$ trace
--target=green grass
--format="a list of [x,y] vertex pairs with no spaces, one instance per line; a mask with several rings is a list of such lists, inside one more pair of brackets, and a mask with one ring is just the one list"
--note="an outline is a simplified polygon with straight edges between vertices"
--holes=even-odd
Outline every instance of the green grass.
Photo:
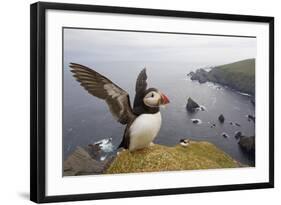
[[237,73],[245,75],[250,77],[255,76],[255,59],[246,59],[248,60],[244,60],[228,64],[226,64],[221,66],[215,67],[218,69],[233,73]]
[[154,145],[144,149],[131,152],[127,150],[121,152],[106,171],[106,173],[110,174],[123,173],[146,172],[164,171],[187,170],[204,169],[227,168],[232,168],[240,166],[238,162],[234,160],[228,155],[219,149],[214,145],[208,142],[203,141],[199,142],[195,141],[191,141],[189,145],[186,147],[179,145],[173,147],[169,147],[161,145]]
[[251,94],[255,94],[255,59],[246,59],[248,60],[239,61],[234,63],[218,66],[212,69],[209,73],[208,79],[211,81],[219,83],[225,85],[229,86],[237,90]]

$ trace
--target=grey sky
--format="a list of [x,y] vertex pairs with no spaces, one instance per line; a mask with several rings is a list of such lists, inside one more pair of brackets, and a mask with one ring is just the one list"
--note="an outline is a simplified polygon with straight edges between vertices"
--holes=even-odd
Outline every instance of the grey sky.
[[217,65],[236,61],[249,58],[255,58],[256,54],[256,38],[229,37],[213,36],[191,35],[166,34],[133,32],[111,31],[68,29],[64,29],[64,35],[65,57],[84,62],[95,61],[142,61],[147,62],[151,61],[160,62],[186,62],[190,64],[211,65]]

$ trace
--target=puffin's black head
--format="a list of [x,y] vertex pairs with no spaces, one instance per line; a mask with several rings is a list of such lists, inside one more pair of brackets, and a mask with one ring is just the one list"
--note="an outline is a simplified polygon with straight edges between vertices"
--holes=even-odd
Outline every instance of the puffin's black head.
[[154,88],[148,88],[144,93],[143,100],[143,104],[144,102],[145,106],[152,108],[159,108],[159,106],[164,105],[169,103],[169,101],[168,97],[156,89]]

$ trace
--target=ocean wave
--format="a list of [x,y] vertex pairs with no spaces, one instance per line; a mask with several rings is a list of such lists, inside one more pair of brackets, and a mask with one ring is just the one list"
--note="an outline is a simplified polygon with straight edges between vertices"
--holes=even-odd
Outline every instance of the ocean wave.
[[96,142],[96,143],[94,144],[99,145],[100,149],[104,152],[109,153],[107,152],[112,152],[114,147],[112,143],[112,138],[105,138],[107,139],[103,139],[101,140]]
[[237,91],[237,93],[238,93],[244,96],[249,96],[249,97],[253,95],[250,94]]

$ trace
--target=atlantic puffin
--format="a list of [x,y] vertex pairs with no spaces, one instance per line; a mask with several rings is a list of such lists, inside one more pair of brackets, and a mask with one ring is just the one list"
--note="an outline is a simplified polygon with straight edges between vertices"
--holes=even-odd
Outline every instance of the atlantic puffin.
[[124,132],[122,141],[118,148],[123,148],[132,151],[147,147],[153,144],[153,141],[160,130],[162,118],[161,120],[160,106],[170,103],[168,97],[155,88],[147,88],[147,82],[146,67],[139,74],[136,82],[134,103],[132,109],[130,102],[129,94],[124,90],[107,78],[94,70],[82,65],[74,63],[70,63],[70,67],[74,77],[86,91],[94,96],[103,100],[106,102],[113,117],[120,123],[126,126]]

